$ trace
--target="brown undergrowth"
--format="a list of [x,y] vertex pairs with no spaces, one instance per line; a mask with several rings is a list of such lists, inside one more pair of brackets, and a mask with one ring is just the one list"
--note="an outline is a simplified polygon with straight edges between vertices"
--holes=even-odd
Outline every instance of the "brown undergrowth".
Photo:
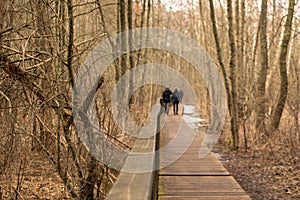
[[235,151],[228,150],[224,145],[220,144],[217,146],[216,151],[221,154],[221,160],[223,164],[234,177],[246,192],[250,195],[253,200],[279,200],[288,199],[295,200],[300,199],[300,147],[296,132],[295,132],[288,128],[282,129],[284,130],[274,132],[267,138],[261,138],[254,143],[252,143],[248,149],[242,148]]

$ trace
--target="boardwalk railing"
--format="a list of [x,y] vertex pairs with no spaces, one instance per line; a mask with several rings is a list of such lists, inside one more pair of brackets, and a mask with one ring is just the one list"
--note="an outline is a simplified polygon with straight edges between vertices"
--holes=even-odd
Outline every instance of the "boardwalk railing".
[[[159,134],[155,134],[160,130],[160,114],[161,112],[160,105],[156,104],[149,118],[150,123],[146,126],[141,129],[140,135],[151,135],[151,137],[138,138],[130,152],[134,154],[129,154],[121,171],[116,182],[110,191],[106,199],[111,200],[145,200],[156,199],[157,192],[158,186],[158,175],[157,168],[159,164],[158,161],[158,155],[154,153],[158,149],[159,139]],[[145,161],[148,166],[147,170],[144,170],[145,172],[132,173],[127,170],[137,166],[144,160],[136,159],[134,152],[140,153],[144,152],[150,155]]]

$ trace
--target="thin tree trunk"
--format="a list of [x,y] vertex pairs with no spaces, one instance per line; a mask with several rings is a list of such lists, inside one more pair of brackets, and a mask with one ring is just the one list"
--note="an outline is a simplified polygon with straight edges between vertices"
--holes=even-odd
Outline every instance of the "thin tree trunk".
[[98,165],[97,164],[97,160],[92,156],[91,155],[91,160],[89,161],[88,168],[88,172],[87,176],[84,181],[83,185],[80,189],[79,194],[80,192],[80,199],[83,200],[93,200],[94,198],[94,190],[96,183],[98,175],[96,174],[96,170]]
[[201,38],[204,44],[205,49],[207,49],[207,43],[205,35],[206,29],[204,17],[203,12],[203,5],[202,0],[199,0],[199,7],[200,15],[202,32],[201,37],[203,38]]
[[[133,16],[132,0],[128,0],[127,8],[128,6],[127,18],[128,24],[127,22],[129,32],[128,35],[128,43],[129,49],[132,49],[132,44],[133,36],[131,31],[133,27],[133,23],[132,14]],[[134,59],[131,51],[130,50],[128,54],[129,58],[129,69],[133,69],[135,64],[134,61]],[[133,86],[133,82],[134,78],[132,73],[131,72],[129,83],[129,90],[130,92]],[[133,97],[132,95],[130,99],[130,94],[127,95],[129,95],[128,97],[130,100],[129,105],[132,105],[133,103]]]
[[[146,25],[148,28],[150,26],[150,22],[151,10],[151,0],[148,0],[147,8],[147,12]],[[152,7],[153,5],[153,0],[152,2]],[[152,10],[153,12],[153,9]]]
[[[120,23],[121,19],[120,18],[120,8],[121,0],[116,0],[117,4],[116,10],[117,20],[116,25],[117,23],[117,31],[118,33],[121,32]],[[120,70],[121,71],[120,67],[121,59],[119,58],[117,58],[115,62],[115,81],[117,82],[121,76]],[[120,43],[119,38],[117,38],[116,43],[118,44]],[[119,49],[118,51],[120,51]]]
[[[130,31],[133,27],[133,22],[132,17],[133,13],[132,6],[132,0],[128,0],[128,5],[127,3],[128,7],[127,17],[128,23],[128,30]],[[134,59],[131,52],[129,52],[129,57],[130,69],[134,68]],[[130,34],[128,34],[128,45],[130,49],[132,48],[132,44],[133,36],[130,32]]]
[[271,128],[273,128],[278,129],[280,121],[285,104],[287,96],[288,88],[287,66],[287,61],[288,47],[291,37],[293,16],[294,14],[295,0],[290,0],[289,3],[288,13],[287,18],[285,23],[285,27],[284,34],[281,46],[279,61],[281,82],[279,98],[278,98],[275,110],[272,115],[271,122]]
[[232,0],[228,0],[227,3],[228,24],[228,32],[230,51],[230,60],[229,64],[230,70],[231,90],[232,102],[231,101],[232,106],[231,107],[232,111],[231,120],[231,129],[233,140],[233,148],[235,149],[239,147],[238,120],[237,105],[237,101],[236,80],[236,47],[234,34],[233,27],[233,17],[232,4]]
[[[139,27],[143,28],[144,26],[144,19],[146,11],[146,4],[147,0],[143,0],[142,5],[142,12],[141,14]],[[136,65],[138,66],[140,64],[140,60],[142,55],[142,50],[140,47],[137,54]],[[142,41],[143,37],[142,39],[142,34],[140,36],[140,41]],[[141,48],[141,43],[140,46]],[[137,21],[136,23],[138,23]],[[142,29],[141,32],[142,33]]]
[[215,43],[217,51],[217,55],[219,64],[220,65],[224,80],[226,91],[227,96],[227,100],[228,108],[230,116],[232,116],[232,103],[231,105],[232,98],[230,90],[230,88],[227,73],[225,67],[222,56],[222,52],[219,39],[217,27],[216,22],[215,14],[215,10],[213,0],[209,0],[210,10],[210,16],[212,24],[213,31]]
[[255,124],[256,130],[261,131],[263,131],[264,127],[265,115],[265,96],[266,84],[268,68],[268,53],[267,32],[267,11],[268,7],[267,2],[269,0],[262,0],[261,8],[260,25],[260,44],[261,60],[258,78],[257,82],[256,101],[256,120]]
[[241,0],[241,12],[240,27],[239,36],[238,34],[240,45],[239,43],[238,51],[240,56],[238,56],[239,75],[240,79],[238,84],[239,86],[239,93],[240,93],[239,97],[240,101],[239,106],[239,114],[240,112],[239,118],[242,122],[243,131],[244,135],[244,145],[246,149],[248,146],[247,131],[246,126],[246,122],[249,116],[248,114],[249,106],[249,100],[248,102],[249,97],[247,95],[247,86],[248,88],[247,81],[247,69],[245,63],[245,17],[246,9],[245,0]]
[[72,0],[68,0],[68,8],[69,26],[69,34],[68,51],[67,65],[68,69],[70,82],[73,88],[75,84],[75,78],[73,70],[72,61],[73,63],[73,51],[74,33],[74,22],[73,11],[73,7]]
[[[120,32],[125,32],[126,30],[126,4],[125,0],[119,0],[120,5],[119,9],[120,15]],[[126,65],[126,57],[127,57],[124,53],[121,57],[121,65],[120,74],[121,76],[125,74],[127,66]],[[125,52],[127,48],[127,37],[124,35],[122,35],[121,38],[121,52]]]
[[[239,0],[235,0],[235,27],[236,43],[237,49],[240,50],[240,32],[241,34],[240,25],[240,20],[239,11],[240,9]],[[237,61],[238,66],[241,66],[238,64],[242,64],[240,62],[241,60],[239,56],[242,55],[241,52],[237,51],[236,53]]]
[[[253,50],[252,57],[252,62],[254,66],[256,63],[256,59],[257,51],[259,43],[260,26],[260,24],[261,18],[259,21],[259,24],[257,28],[256,37]],[[250,70],[253,71],[253,70],[254,69]]]
[[[296,94],[297,92],[296,98],[296,102],[297,102],[300,102],[300,74],[298,68],[299,70],[300,63],[300,61],[298,66],[294,65],[296,66],[294,66],[295,70],[296,88]],[[296,108],[296,112],[294,114],[294,122],[296,130],[296,134],[298,134],[298,137],[300,143],[300,131],[299,120],[299,116],[298,114],[300,109],[300,105],[297,103],[296,103],[295,110]]]

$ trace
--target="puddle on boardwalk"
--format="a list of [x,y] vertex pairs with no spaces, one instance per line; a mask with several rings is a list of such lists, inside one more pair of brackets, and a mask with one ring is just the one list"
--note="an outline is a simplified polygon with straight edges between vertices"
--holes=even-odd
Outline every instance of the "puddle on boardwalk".
[[198,129],[200,127],[206,127],[207,121],[206,119],[202,119],[200,116],[200,113],[197,108],[193,105],[183,105],[183,118],[184,120],[188,125],[190,127],[193,129]]

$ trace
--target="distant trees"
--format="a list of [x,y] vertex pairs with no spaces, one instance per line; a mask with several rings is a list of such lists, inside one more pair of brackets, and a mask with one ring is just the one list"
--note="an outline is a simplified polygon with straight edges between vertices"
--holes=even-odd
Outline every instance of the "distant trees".
[[[231,121],[231,133],[233,141],[232,147],[236,148],[240,146],[241,142],[239,138],[241,124],[244,131],[244,145],[247,146],[248,139],[247,132],[256,132],[255,137],[268,136],[270,129],[278,129],[280,120],[285,106],[285,101],[289,90],[287,86],[289,74],[288,72],[291,56],[289,46],[290,37],[293,33],[293,17],[295,2],[290,2],[287,10],[287,15],[282,17],[277,9],[277,5],[278,1],[272,1],[262,0],[260,6],[254,3],[237,0],[233,1],[220,2],[216,7],[213,1],[209,1],[211,29],[213,31],[216,51],[214,54],[222,72],[227,92],[229,113]],[[228,24],[228,41],[219,36],[225,33],[219,24],[224,24]],[[223,13],[223,7],[226,3],[227,7],[227,21],[224,22]],[[202,0],[199,5],[202,11],[205,5]],[[285,25],[284,32],[280,25],[284,19]],[[273,8],[271,17],[270,18],[269,5]],[[276,85],[280,78],[280,88]],[[257,24],[256,22],[256,16],[260,16]],[[203,21],[202,13],[199,20]],[[280,72],[277,77],[277,68]],[[283,36],[280,41],[281,31]],[[277,49],[276,46],[280,48],[280,53]],[[258,8],[253,12],[254,7]],[[293,76],[291,72],[291,76],[296,77],[300,75]],[[224,64],[228,61],[229,65]],[[278,95],[277,97],[277,91],[280,91]],[[217,8],[219,12],[215,12]],[[253,52],[252,56],[249,52]],[[273,66],[281,66],[278,68]],[[233,111],[235,107],[236,112]],[[235,9],[233,10],[233,4]],[[272,67],[269,67],[270,63]]]

